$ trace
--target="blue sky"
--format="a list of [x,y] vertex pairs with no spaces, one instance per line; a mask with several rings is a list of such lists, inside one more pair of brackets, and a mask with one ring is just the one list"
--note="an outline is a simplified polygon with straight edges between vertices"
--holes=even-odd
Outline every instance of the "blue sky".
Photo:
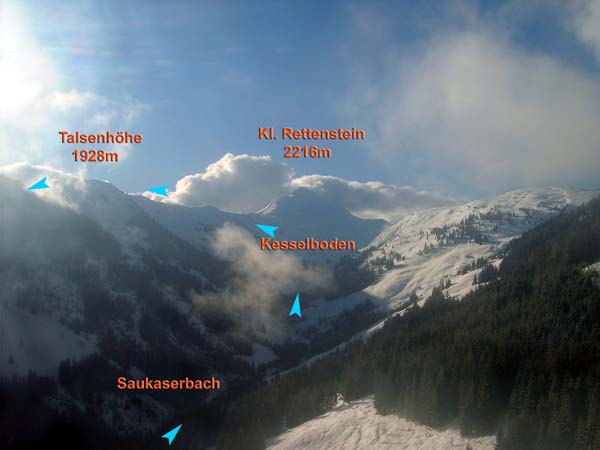
[[[567,8],[557,1],[509,2],[469,2],[213,1],[54,1],[6,3],[1,18],[4,69],[19,76],[0,78],[9,101],[2,113],[1,165],[21,161],[49,165],[68,172],[77,172],[82,166],[71,161],[71,145],[58,145],[58,129],[86,132],[127,130],[144,134],[144,144],[128,149],[118,165],[88,165],[86,176],[108,179],[124,191],[140,191],[151,185],[175,183],[187,175],[202,173],[226,153],[271,156],[273,164],[288,163],[295,177],[317,174],[364,182],[372,181],[433,191],[456,198],[474,198],[524,186],[558,184],[600,188],[595,176],[600,169],[600,136],[593,124],[600,116],[596,101],[600,99],[599,76],[600,35],[594,31],[600,12],[597,0],[576,2]],[[365,128],[367,142],[330,142],[334,158],[327,160],[284,161],[281,141],[269,143],[256,139],[259,127]]]

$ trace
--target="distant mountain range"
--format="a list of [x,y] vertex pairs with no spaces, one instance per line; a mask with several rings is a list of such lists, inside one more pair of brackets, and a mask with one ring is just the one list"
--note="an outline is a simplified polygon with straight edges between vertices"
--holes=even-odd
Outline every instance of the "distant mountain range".
[[[215,227],[219,227],[230,221],[245,228],[257,237],[265,237],[263,233],[255,227],[256,223],[278,226],[276,234],[277,239],[296,240],[312,237],[319,240],[336,238],[340,240],[354,240],[359,248],[365,246],[380,233],[387,224],[386,220],[376,219],[364,219],[354,216],[342,207],[326,201],[308,189],[300,188],[285,196],[272,202],[260,211],[249,214],[239,214],[223,212],[213,207],[188,207],[162,202],[155,202],[143,196],[131,196],[156,221],[181,238],[201,247],[207,244],[208,232]],[[306,258],[324,255],[320,254],[301,253],[297,255]],[[327,251],[326,256],[333,260],[340,256]]]
[[[284,325],[291,328],[287,345],[306,344],[340,325],[338,318],[370,299],[380,312],[389,312],[402,305],[412,293],[422,298],[444,278],[449,294],[459,296],[469,291],[478,268],[472,265],[480,258],[493,258],[504,243],[566,207],[590,200],[598,192],[555,188],[524,190],[508,193],[491,200],[419,211],[415,211],[393,225],[383,220],[357,218],[339,206],[324,200],[307,189],[299,189],[252,214],[231,214],[212,207],[190,208],[125,194],[109,183],[93,180],[83,181],[72,178],[49,177],[50,190],[27,192],[22,183],[0,175],[0,285],[0,375],[25,375],[29,370],[56,378],[61,361],[76,361],[98,353],[122,373],[132,376],[179,377],[191,371],[238,382],[253,374],[249,362],[271,361],[279,354],[265,335],[244,325],[242,317],[225,314],[220,303],[198,312],[193,300],[194,294],[220,294],[232,283],[230,263],[211,252],[211,233],[230,222],[250,232],[256,238],[264,236],[255,224],[278,225],[277,238],[292,240],[306,238],[355,240],[363,252],[348,256],[377,275],[373,284],[358,292],[336,299],[314,298],[306,304],[302,322],[287,322],[286,304],[281,304]],[[316,258],[305,258],[304,264],[325,264],[335,272],[340,255],[320,255]],[[167,407],[154,407],[157,423],[174,412]],[[68,396],[58,402],[75,405],[81,400]],[[133,423],[121,433],[137,432]]]

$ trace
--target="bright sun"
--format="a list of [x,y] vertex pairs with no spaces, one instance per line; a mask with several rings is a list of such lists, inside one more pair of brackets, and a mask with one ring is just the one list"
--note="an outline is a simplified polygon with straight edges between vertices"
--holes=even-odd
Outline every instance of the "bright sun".
[[51,91],[54,77],[51,60],[46,56],[44,51],[38,46],[31,35],[27,33],[23,13],[7,2],[1,2],[0,7],[0,111],[3,119],[10,120],[11,115],[23,113],[40,103],[43,93]]

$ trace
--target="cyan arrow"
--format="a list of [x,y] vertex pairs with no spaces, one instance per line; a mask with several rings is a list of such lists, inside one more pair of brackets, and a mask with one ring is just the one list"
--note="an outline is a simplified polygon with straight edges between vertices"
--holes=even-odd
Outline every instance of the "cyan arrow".
[[43,178],[26,189],[29,190],[31,190],[46,189],[51,187],[47,185],[46,182],[47,177],[43,177]]
[[169,443],[169,445],[171,445],[176,436],[182,425],[183,424],[181,424],[176,427],[163,435],[162,438],[164,438],[168,439]]
[[300,305],[300,301],[299,294],[297,294],[292,307],[290,311],[289,316],[291,316],[295,314],[300,317],[302,317]]
[[256,224],[256,226],[268,235],[273,238],[275,238],[275,234],[273,233],[279,228],[276,226],[270,226],[266,225]]
[[166,197],[168,197],[167,188],[168,190],[168,185],[160,185],[162,186],[151,187],[147,189],[147,191]]

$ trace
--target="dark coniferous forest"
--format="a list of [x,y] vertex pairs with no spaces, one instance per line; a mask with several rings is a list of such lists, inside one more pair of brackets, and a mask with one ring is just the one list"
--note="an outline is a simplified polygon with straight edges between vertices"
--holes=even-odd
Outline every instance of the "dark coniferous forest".
[[378,413],[398,414],[435,428],[458,423],[463,434],[470,436],[496,434],[498,450],[581,450],[600,449],[600,290],[599,275],[585,267],[600,260],[600,198],[588,204],[560,215],[528,232],[510,244],[499,269],[487,268],[484,282],[480,281],[477,289],[459,302],[436,289],[421,307],[415,305],[404,314],[389,319],[383,329],[365,342],[355,343],[307,368],[303,368],[281,377],[229,404],[219,443],[221,449],[264,449],[265,438],[297,425],[326,411],[334,405],[338,393],[350,401],[373,393]]

